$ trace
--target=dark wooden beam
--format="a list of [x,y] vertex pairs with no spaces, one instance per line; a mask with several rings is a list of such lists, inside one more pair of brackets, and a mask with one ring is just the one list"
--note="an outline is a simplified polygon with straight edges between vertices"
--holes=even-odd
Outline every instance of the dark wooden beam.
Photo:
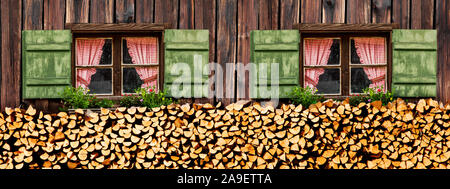
[[70,29],[74,33],[108,33],[133,32],[141,32],[158,31],[162,31],[167,28],[168,28],[168,24],[157,24],[131,23],[109,24],[72,24],[68,23],[65,27],[66,29]]
[[331,32],[329,31],[338,32],[356,32],[354,31],[363,32],[367,32],[386,31],[390,31],[394,29],[398,28],[398,24],[294,24],[295,28],[297,28],[302,32]]

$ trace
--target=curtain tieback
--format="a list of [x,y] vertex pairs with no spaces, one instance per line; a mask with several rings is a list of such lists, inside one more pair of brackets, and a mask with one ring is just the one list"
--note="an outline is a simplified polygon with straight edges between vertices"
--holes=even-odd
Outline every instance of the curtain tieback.
[[318,83],[314,81],[314,80],[307,76],[305,76],[305,80],[310,82],[311,83],[315,86],[317,86]]
[[156,77],[158,76],[154,75],[151,77],[143,79],[143,82],[146,83],[152,82],[156,80],[158,78]]
[[374,77],[371,81],[375,83],[381,81],[385,79],[385,75],[380,75],[382,76],[379,76],[375,78]]
[[77,79],[77,80],[83,84],[87,87],[90,83],[86,80],[80,76],[78,74]]

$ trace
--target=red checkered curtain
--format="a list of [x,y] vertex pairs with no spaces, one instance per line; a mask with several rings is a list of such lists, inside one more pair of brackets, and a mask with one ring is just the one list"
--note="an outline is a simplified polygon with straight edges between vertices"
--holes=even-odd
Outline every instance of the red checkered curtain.
[[[360,59],[361,64],[372,65],[382,64],[386,64],[386,53],[385,38],[354,38],[355,43],[356,51]],[[363,67],[366,74],[371,81],[370,88],[381,87],[385,90],[385,83],[386,69],[383,67]]]
[[[105,43],[105,39],[77,39],[76,42],[76,66],[92,66],[99,65],[103,51],[103,47]],[[77,78],[76,87],[82,87],[87,89],[91,81],[91,77],[96,73],[96,68],[78,68],[77,71]]]
[[[327,65],[328,61],[331,51],[331,47],[333,43],[333,39],[308,39],[304,41],[305,62],[305,66],[322,66]],[[309,86],[311,88],[316,89],[317,85],[319,81],[319,77],[326,71],[322,68],[313,68],[311,69],[305,69],[305,81],[304,85],[305,87]]]
[[[156,37],[150,37],[146,38],[126,38],[127,43],[128,51],[131,57],[133,64],[142,65],[158,65],[158,43]],[[146,88],[144,87],[154,86],[155,88],[158,86],[157,83],[158,67],[137,67],[136,70],[141,80],[144,82],[141,87]]]

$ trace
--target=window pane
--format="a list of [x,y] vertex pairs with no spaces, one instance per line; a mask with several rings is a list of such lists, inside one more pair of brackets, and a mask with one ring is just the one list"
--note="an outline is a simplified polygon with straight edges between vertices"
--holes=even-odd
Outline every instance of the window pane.
[[320,94],[340,94],[340,69],[336,68],[328,69],[329,68],[322,69],[324,68],[313,68],[311,69],[305,69],[305,87],[309,87],[315,89],[317,89],[317,93]]
[[80,86],[84,88],[89,89],[89,94],[112,94],[112,69],[110,68],[103,68],[99,69],[93,68],[78,68],[77,71],[76,86],[80,88]]
[[363,93],[363,89],[368,88],[371,82],[368,78],[363,68],[352,68],[351,71],[351,93]]
[[94,38],[90,39],[76,39],[76,66],[89,66],[108,65],[112,65],[112,39],[105,39]]
[[135,89],[137,89],[141,87],[145,88],[146,87],[153,87],[153,89],[157,90],[158,88],[158,67],[138,67],[134,68],[123,68],[123,93],[135,93]]
[[134,37],[129,38],[123,38],[122,46],[123,54],[122,58],[123,64],[134,64],[149,65],[153,64],[154,65],[158,64],[158,41],[156,37],[144,37],[140,38]]
[[351,93],[362,93],[364,88],[372,88],[381,87],[386,90],[386,67],[365,67],[363,68],[351,68]]
[[340,39],[322,38],[324,39],[304,39],[304,62],[306,66],[317,66],[336,65],[340,65]]
[[352,38],[351,41],[351,63],[354,64],[364,64],[369,65],[386,64],[386,49],[385,38],[377,37],[373,37],[363,38],[359,37],[357,38]]

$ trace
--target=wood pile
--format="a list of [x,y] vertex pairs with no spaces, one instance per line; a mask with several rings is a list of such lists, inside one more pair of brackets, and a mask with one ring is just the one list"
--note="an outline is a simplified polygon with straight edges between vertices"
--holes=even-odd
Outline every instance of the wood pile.
[[278,110],[270,106],[264,107],[257,103],[242,101],[224,107],[207,104],[180,105],[176,104],[154,108],[118,108],[114,110],[102,109],[99,113],[79,109],[71,113],[45,114],[30,107],[26,110],[7,108],[0,115],[0,169],[106,169],[169,169],[173,168],[264,169],[373,169],[450,168],[450,105],[444,105],[431,99],[421,100],[417,103],[408,103],[400,99],[383,107],[380,102],[362,103],[353,108],[347,101],[337,102],[330,100],[306,108],[301,105],[282,105]]

